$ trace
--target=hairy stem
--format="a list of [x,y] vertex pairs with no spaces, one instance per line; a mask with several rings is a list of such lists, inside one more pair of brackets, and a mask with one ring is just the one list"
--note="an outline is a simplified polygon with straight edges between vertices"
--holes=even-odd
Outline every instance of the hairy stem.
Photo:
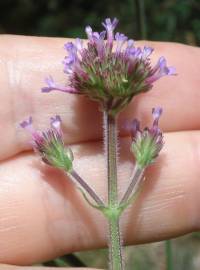
[[120,215],[118,209],[118,199],[117,176],[117,132],[116,121],[117,121],[115,116],[109,115],[105,110],[104,115],[104,127],[105,137],[104,135],[106,152],[107,163],[108,185],[108,209],[106,217],[108,218],[109,224],[109,255],[110,260],[109,269],[112,270],[123,270],[122,260],[122,256],[120,236],[119,225],[119,217]]
[[110,115],[106,112],[104,113],[105,131],[105,137],[104,135],[105,140],[106,154],[107,160],[107,164],[108,184],[108,202],[109,206],[113,206],[117,205],[118,201],[117,186],[117,134],[116,119],[115,117]]
[[104,206],[104,203],[92,188],[82,179],[74,169],[73,168],[70,172],[70,174],[76,181],[81,187],[84,191],[86,191],[97,204],[99,206]]
[[109,223],[110,242],[109,245],[109,256],[110,262],[109,269],[114,270],[122,270],[123,268],[122,256],[121,251],[120,234],[119,221],[119,217],[115,216],[117,217],[114,217],[110,218]]
[[142,168],[140,167],[136,164],[134,168],[133,172],[131,176],[131,181],[120,203],[121,204],[126,203],[132,194],[136,193],[138,190],[142,181],[142,179],[144,176],[144,174],[145,168]]

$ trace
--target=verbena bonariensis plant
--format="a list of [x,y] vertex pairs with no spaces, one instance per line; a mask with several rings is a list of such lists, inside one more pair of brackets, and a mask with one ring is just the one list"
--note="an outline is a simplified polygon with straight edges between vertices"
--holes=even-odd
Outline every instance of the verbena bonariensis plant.
[[108,221],[109,225],[109,253],[110,259],[109,268],[113,270],[122,270],[124,267],[122,258],[119,220],[122,213],[134,199],[136,194],[140,188],[143,181],[146,168],[153,162],[154,162],[163,146],[163,136],[161,131],[158,126],[158,122],[162,112],[162,108],[156,108],[152,109],[153,125],[149,128],[140,129],[140,124],[138,120],[132,121],[129,126],[132,140],[130,149],[135,158],[135,165],[130,178],[130,182],[122,198],[118,198],[117,163],[117,147],[118,143],[117,132],[117,118],[120,112],[127,106],[134,96],[148,91],[152,88],[155,81],[166,75],[175,75],[175,68],[167,66],[166,61],[164,57],[160,57],[156,65],[151,66],[150,56],[153,51],[150,47],[139,48],[134,46],[134,41],[127,38],[124,34],[118,33],[114,34],[114,30],[117,25],[118,21],[115,17],[115,20],[107,19],[102,24],[106,30],[100,33],[94,32],[90,26],[86,26],[86,32],[88,39],[87,45],[81,39],[76,39],[75,42],[68,42],[64,46],[68,54],[63,61],[64,67],[64,71],[68,76],[68,85],[64,86],[56,84],[51,76],[46,79],[47,86],[42,88],[42,92],[46,93],[56,90],[74,94],[82,94],[95,101],[99,102],[100,108],[104,116],[104,134],[105,154],[107,162],[108,202],[103,201],[98,195],[77,172],[73,169],[73,155],[71,150],[64,145],[61,128],[61,118],[57,116],[51,118],[51,126],[47,131],[39,132],[33,128],[31,116],[28,120],[22,122],[21,126],[29,131],[32,136],[32,144],[35,151],[39,153],[43,161],[47,164],[63,170],[77,183],[85,198],[89,204],[102,212]]

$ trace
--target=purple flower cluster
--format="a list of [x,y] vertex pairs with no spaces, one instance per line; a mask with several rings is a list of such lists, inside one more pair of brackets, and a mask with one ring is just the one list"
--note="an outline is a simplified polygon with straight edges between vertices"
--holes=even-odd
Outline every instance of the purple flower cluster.
[[73,157],[70,149],[69,148],[65,149],[62,133],[61,126],[61,120],[60,118],[57,114],[55,117],[51,117],[50,122],[51,128],[44,132],[40,132],[34,129],[32,122],[32,117],[20,123],[20,126],[25,129],[31,134],[32,138],[32,145],[34,150],[38,153],[39,153],[43,161],[48,165],[69,170],[72,168],[72,163]]
[[153,124],[151,128],[146,127],[143,131],[140,128],[140,122],[136,119],[132,122],[131,126],[131,130],[132,142],[131,149],[136,159],[137,164],[142,168],[144,168],[153,162],[157,157],[163,146],[163,135],[161,131],[158,126],[159,119],[162,113],[162,108],[158,107],[159,108],[155,108],[152,110],[153,120]]
[[135,47],[133,40],[129,40],[124,34],[120,33],[113,34],[118,23],[117,19],[112,20],[108,18],[102,24],[106,31],[99,32],[93,32],[91,27],[87,26],[85,30],[88,38],[88,43],[84,46],[83,41],[77,38],[74,42],[69,42],[64,45],[67,55],[63,61],[64,67],[64,71],[69,77],[69,86],[63,87],[56,84],[50,76],[47,80],[47,86],[42,89],[43,92],[49,92],[53,90],[58,90],[70,93],[84,94],[95,100],[100,101],[104,109],[109,112],[116,113],[122,109],[129,103],[132,97],[142,92],[146,92],[152,88],[154,82],[163,76],[168,75],[174,75],[176,70],[172,67],[168,67],[164,57],[160,57],[156,65],[152,67],[151,62],[149,58],[153,51],[151,47],[143,46],[145,48]]

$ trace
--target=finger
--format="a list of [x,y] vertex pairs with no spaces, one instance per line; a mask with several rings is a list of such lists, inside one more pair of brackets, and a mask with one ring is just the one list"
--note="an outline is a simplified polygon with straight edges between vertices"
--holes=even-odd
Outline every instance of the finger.
[[[30,154],[22,154],[15,158],[1,163],[0,170],[1,187],[0,192],[0,243],[1,249],[0,262],[20,265],[43,261],[66,253],[106,246],[107,236],[107,224],[102,214],[88,205],[84,200],[79,192],[67,178],[60,172],[52,169],[38,162],[38,158]],[[170,133],[165,136],[166,144],[161,156],[156,164],[152,166],[147,175],[142,191],[134,205],[129,208],[123,216],[121,224],[126,244],[131,244],[156,241],[190,232],[200,228],[199,216],[200,180],[199,161],[200,143],[200,132],[188,132]],[[79,172],[104,200],[106,199],[106,185],[103,156],[101,152],[101,145],[97,143],[90,143],[79,146],[74,146],[75,166]],[[129,142],[123,138],[122,143],[124,151],[121,157],[119,169],[120,178],[119,182],[120,198],[128,184],[132,166],[132,161],[129,155]]]
[[[101,137],[101,117],[96,104],[81,96],[76,96],[68,94],[55,92],[47,94],[42,94],[40,90],[44,83],[44,78],[51,74],[59,82],[67,83],[67,77],[62,71],[63,68],[61,62],[64,57],[65,53],[63,49],[63,44],[68,40],[56,38],[43,38],[16,36],[2,36],[0,41],[0,53],[1,57],[0,66],[0,99],[1,103],[0,116],[0,123],[3,134],[1,141],[0,158],[2,159],[20,151],[28,147],[27,143],[28,139],[24,132],[18,128],[19,122],[31,115],[32,115],[37,127],[42,128],[46,127],[49,121],[49,117],[56,114],[60,114],[65,124],[66,142],[71,143],[93,140]],[[135,117],[143,118],[147,122],[151,120],[151,108],[159,105],[163,107],[165,112],[161,124],[165,131],[179,130],[198,129],[200,125],[199,117],[200,113],[199,100],[200,96],[199,88],[200,80],[199,73],[200,51],[199,49],[183,45],[166,43],[146,42],[144,43],[154,47],[153,63],[162,55],[166,56],[170,65],[174,65],[177,69],[178,76],[162,78],[159,82],[156,82],[153,90],[135,98],[121,117],[121,124],[126,118],[131,119]]]

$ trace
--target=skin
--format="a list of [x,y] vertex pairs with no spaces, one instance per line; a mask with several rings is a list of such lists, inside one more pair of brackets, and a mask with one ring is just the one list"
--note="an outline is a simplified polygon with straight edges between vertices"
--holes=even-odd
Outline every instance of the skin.
[[[58,113],[62,117],[66,144],[71,146],[75,156],[74,166],[77,170],[98,193],[102,199],[106,199],[105,166],[103,156],[101,137],[101,116],[97,104],[82,96],[55,92],[43,95],[40,91],[45,77],[51,73],[57,82],[67,82],[66,76],[62,71],[61,62],[65,54],[63,44],[68,40],[57,38],[46,38],[15,36],[4,36],[0,36],[0,126],[1,130],[0,165],[0,257],[1,269],[18,270],[25,269],[29,270],[33,268],[23,266],[47,260],[66,253],[106,246],[107,237],[106,223],[101,213],[87,205],[79,192],[67,177],[61,172],[42,164],[37,156],[32,152],[29,144],[30,138],[26,132],[18,127],[19,122],[32,115],[36,128],[41,129],[48,127],[50,117]],[[124,128],[124,119],[140,118],[142,125],[151,124],[151,107],[162,106],[164,110],[160,125],[165,134],[165,146],[155,165],[149,168],[143,188],[135,204],[126,211],[122,220],[122,230],[126,244],[135,244],[161,240],[195,231],[200,229],[200,125],[200,78],[199,73],[200,49],[180,44],[153,42],[138,42],[138,45],[148,44],[156,49],[151,59],[155,63],[160,55],[164,55],[167,59],[169,64],[176,67],[178,76],[165,77],[155,83],[155,87],[150,92],[136,97],[122,114],[119,119],[121,155],[119,169],[119,195],[122,196],[128,183],[133,165],[133,159],[129,151],[130,139]]]

